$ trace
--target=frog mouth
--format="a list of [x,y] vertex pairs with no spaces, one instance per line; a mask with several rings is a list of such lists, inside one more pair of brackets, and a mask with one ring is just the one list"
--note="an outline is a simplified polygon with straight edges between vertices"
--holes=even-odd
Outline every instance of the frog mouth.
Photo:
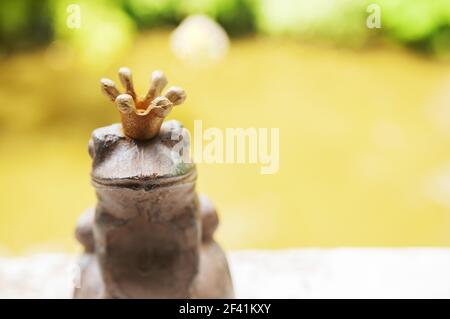
[[159,176],[155,175],[151,176],[134,176],[123,178],[100,178],[92,175],[91,178],[92,183],[95,188],[118,188],[149,191],[165,187],[173,187],[184,184],[196,182],[197,172],[195,166],[191,167],[185,174],[173,176]]

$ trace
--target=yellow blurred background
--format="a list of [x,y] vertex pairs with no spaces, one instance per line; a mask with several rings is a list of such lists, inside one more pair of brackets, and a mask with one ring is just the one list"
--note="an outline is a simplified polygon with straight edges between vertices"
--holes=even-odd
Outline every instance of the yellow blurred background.
[[[194,120],[203,120],[203,128],[260,127],[280,129],[280,170],[274,175],[261,175],[257,164],[199,164],[198,191],[207,193],[217,206],[222,221],[216,238],[228,249],[273,248],[308,246],[445,246],[450,244],[450,65],[448,61],[428,56],[390,42],[359,48],[351,48],[258,33],[231,39],[228,54],[218,62],[199,67],[178,58],[171,48],[170,38],[173,27],[143,31],[122,38],[118,49],[115,36],[98,35],[99,49],[79,50],[65,35],[57,36],[48,45],[1,56],[0,65],[0,253],[18,254],[39,250],[76,251],[80,249],[73,236],[76,220],[83,210],[95,204],[95,195],[89,179],[90,159],[87,153],[87,143],[92,129],[119,121],[116,109],[100,92],[99,79],[104,76],[117,80],[116,71],[121,66],[131,67],[138,92],[146,91],[150,73],[156,69],[164,70],[171,84],[183,86],[189,95],[186,103],[173,111],[169,118],[177,118],[192,132]],[[93,10],[85,23],[101,22]],[[134,30],[124,22],[120,30]],[[105,18],[104,23],[114,23]]]

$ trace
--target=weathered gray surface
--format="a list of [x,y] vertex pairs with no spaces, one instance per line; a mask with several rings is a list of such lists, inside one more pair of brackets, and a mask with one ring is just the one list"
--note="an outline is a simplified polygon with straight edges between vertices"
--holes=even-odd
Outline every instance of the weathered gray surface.
[[[331,249],[327,250],[309,249],[299,249],[295,250],[265,251],[243,251],[229,253],[229,259],[237,298],[297,298],[328,297],[393,298],[399,297],[410,298],[450,298],[450,249]],[[0,298],[71,298],[72,280],[76,272],[73,268],[75,257],[61,254],[43,254],[24,257],[8,258],[0,258]]]
[[189,141],[188,134],[179,122],[172,120],[163,123],[158,135],[149,140],[135,140],[125,136],[120,125],[112,125],[94,130],[89,143],[89,153],[93,161],[91,179],[96,191],[97,201],[95,208],[83,214],[77,226],[76,237],[86,249],[79,264],[80,278],[78,288],[74,290],[74,298],[232,298],[234,294],[227,260],[220,246],[214,241],[213,234],[218,225],[218,216],[213,204],[204,196],[198,196],[195,191],[196,167],[188,157]]

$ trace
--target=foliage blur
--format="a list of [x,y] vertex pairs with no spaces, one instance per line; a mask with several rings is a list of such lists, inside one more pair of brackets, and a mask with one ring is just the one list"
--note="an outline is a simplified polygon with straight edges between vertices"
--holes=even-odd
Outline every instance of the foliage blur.
[[[170,84],[183,86],[189,95],[186,104],[175,109],[170,117],[179,119],[192,132],[194,119],[202,119],[205,127],[275,127],[280,128],[280,171],[273,175],[260,175],[258,165],[199,165],[199,190],[208,194],[218,207],[222,219],[217,239],[227,248],[274,248],[300,246],[441,246],[450,244],[450,68],[447,58],[450,51],[450,0],[378,0],[382,10],[382,29],[366,29],[367,6],[372,0],[108,0],[40,0],[0,1],[0,191],[0,246],[16,254],[45,243],[72,251],[79,248],[73,237],[73,229],[79,213],[95,203],[95,194],[89,183],[90,160],[85,147],[92,129],[118,121],[118,115],[113,105],[100,93],[98,80],[103,76],[116,80],[119,66],[130,66],[138,92],[147,89],[149,74],[156,69],[165,70]],[[228,46],[220,39],[212,39],[208,29],[176,33],[185,38],[179,46],[194,56],[198,46],[230,48],[218,61],[200,66],[181,59],[171,46],[173,31],[186,17],[199,13],[207,14],[222,26],[231,38]],[[81,29],[67,28],[68,6],[74,3],[81,6]],[[193,41],[192,33],[202,35]]]
[[[300,39],[324,40],[334,43],[359,47],[369,44],[375,36],[365,26],[368,4],[375,3],[382,7],[383,25],[375,38],[387,39],[417,50],[440,55],[447,55],[450,48],[450,5],[448,0],[380,0],[375,2],[368,0],[276,0],[114,0],[110,1],[102,0],[91,1],[81,0],[76,2],[86,8],[85,12],[94,12],[105,22],[107,16],[114,17],[114,25],[97,24],[108,30],[95,30],[94,34],[83,34],[84,46],[90,48],[98,38],[95,33],[100,32],[104,35],[109,35],[120,42],[121,38],[128,35],[129,29],[139,30],[158,27],[176,26],[188,15],[201,13],[210,16],[220,23],[231,36],[236,36],[259,32],[274,35],[287,35]],[[0,50],[7,52],[28,48],[51,41],[61,30],[61,18],[65,19],[66,11],[59,9],[73,2],[64,0],[17,0],[0,2]],[[104,47],[101,42],[97,47]]]

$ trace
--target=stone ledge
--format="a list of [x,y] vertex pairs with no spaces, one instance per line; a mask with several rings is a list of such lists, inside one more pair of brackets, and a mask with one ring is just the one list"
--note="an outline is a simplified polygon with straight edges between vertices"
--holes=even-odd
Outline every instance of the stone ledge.
[[[384,249],[358,249],[342,248],[340,249],[305,249],[264,251],[237,251],[228,254],[236,292],[236,297],[243,298],[450,298],[450,249],[430,248]],[[0,298],[70,298],[73,279],[76,272],[75,263],[76,257],[72,255],[58,254],[35,254],[37,255],[9,258],[0,258]]]

